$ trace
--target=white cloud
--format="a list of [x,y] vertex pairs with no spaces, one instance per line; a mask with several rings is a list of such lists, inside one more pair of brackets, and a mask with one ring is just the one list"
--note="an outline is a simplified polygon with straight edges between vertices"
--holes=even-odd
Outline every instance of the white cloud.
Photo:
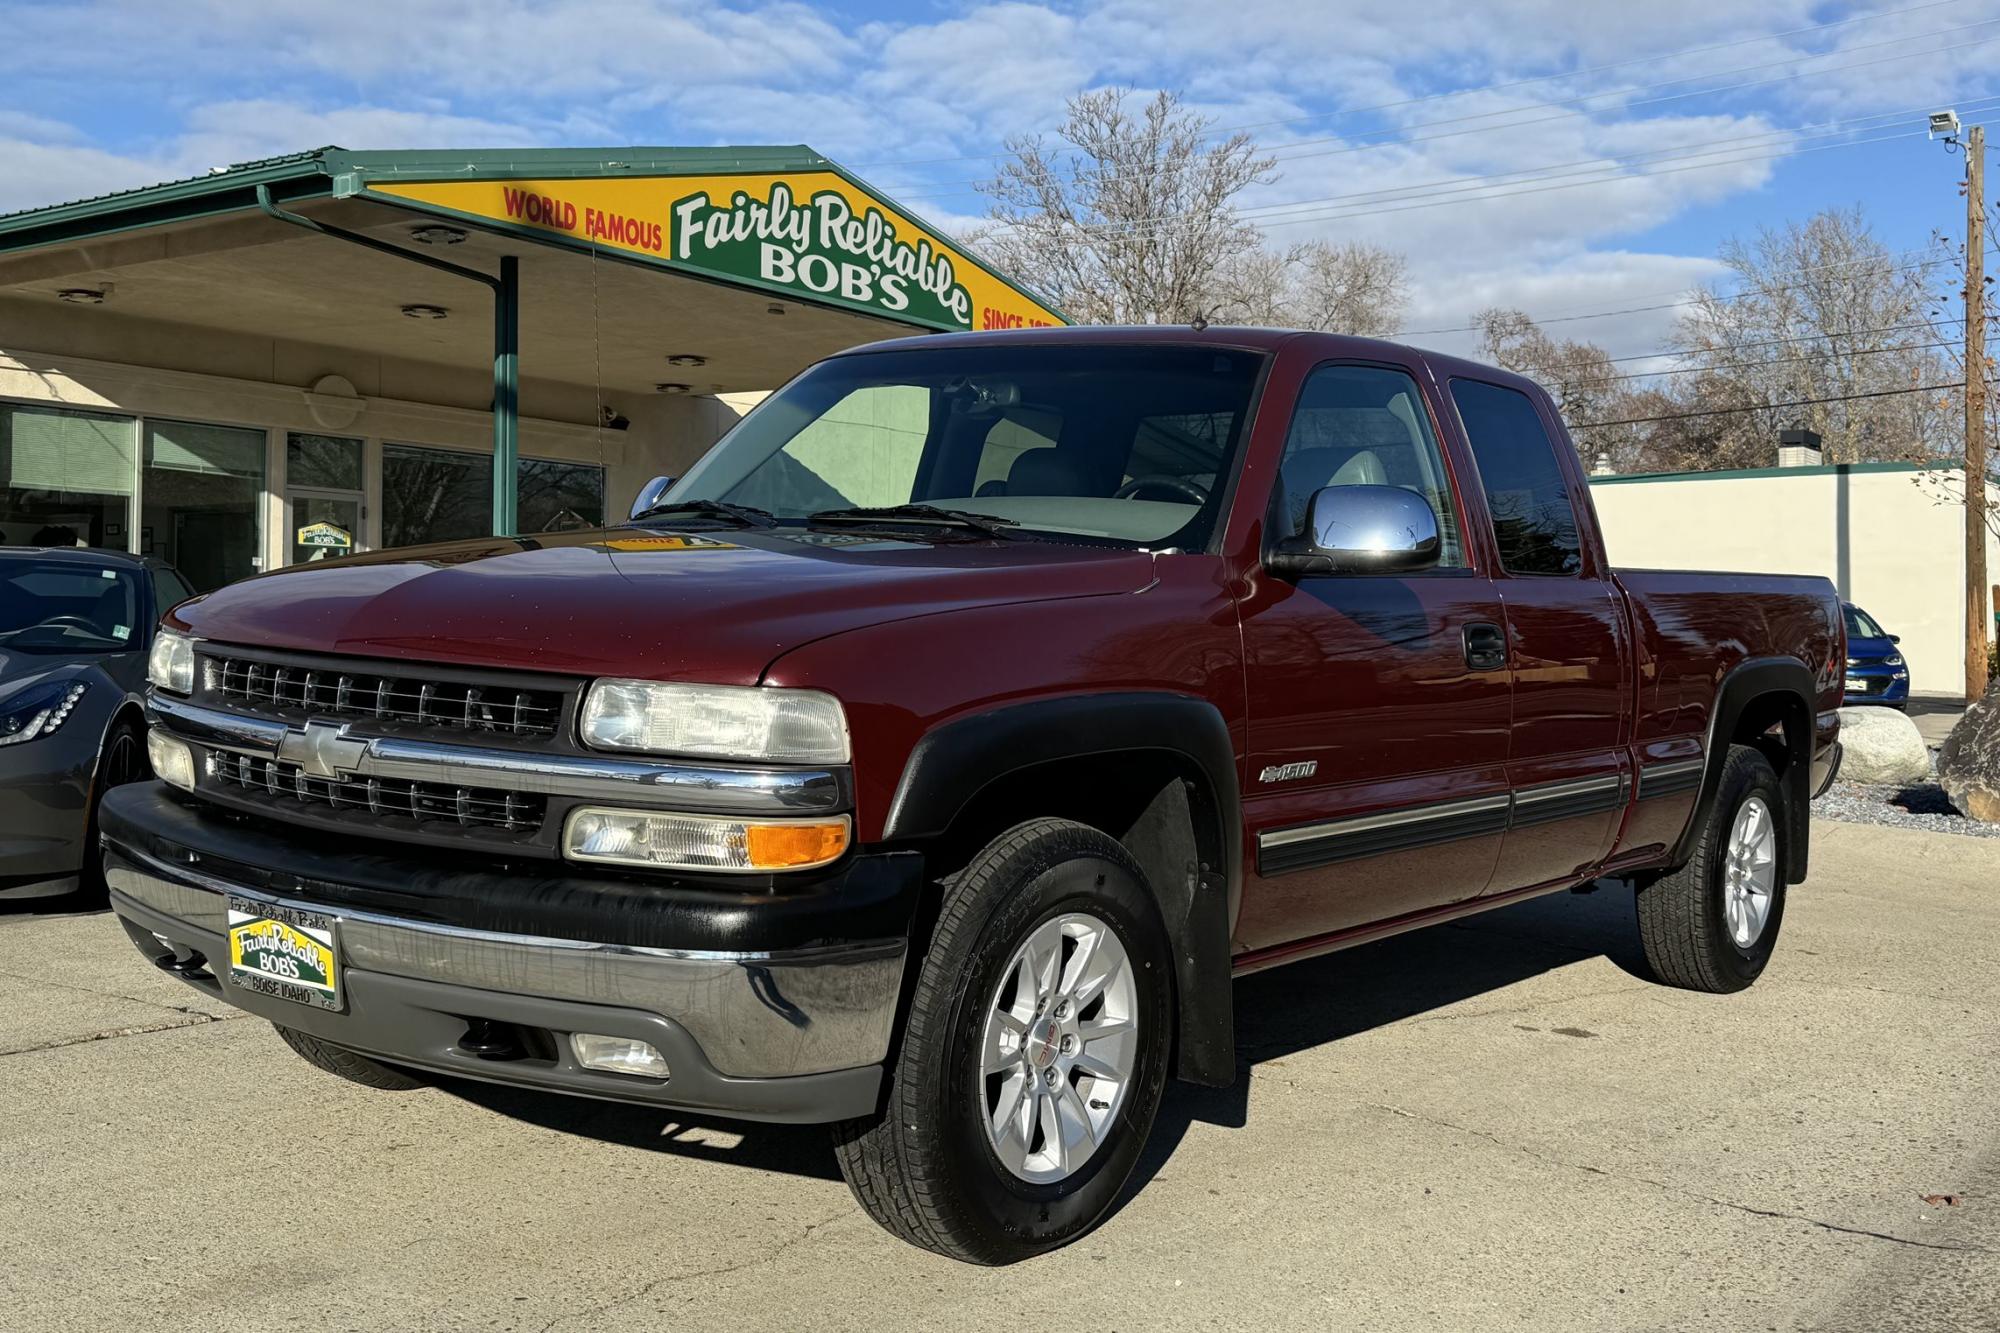
[[[1995,87],[2000,0],[1964,0],[1902,12],[1830,7],[1822,0],[1681,0],[1667,5],[1579,4],[1572,0],[1460,0],[1423,10],[1384,0],[956,0],[892,21],[861,21],[791,0],[452,0],[77,0],[10,10],[0,72],[12,109],[0,113],[0,209],[70,198],[331,142],[355,148],[599,143],[806,142],[848,163],[937,222],[960,226],[982,210],[970,183],[991,174],[1004,139],[1057,123],[1065,96],[1089,86],[1176,87],[1220,126],[1249,125],[1283,160],[1281,179],[1245,200],[1256,207],[1300,209],[1265,219],[1274,241],[1354,237],[1412,254],[1419,327],[1462,324],[1481,305],[1514,304],[1545,315],[1567,303],[1601,307],[1712,275],[1712,260],[1628,250],[1630,239],[1697,209],[1769,188],[1779,148],[1836,142],[1794,139],[1786,127],[1979,97]],[[1660,336],[1672,316],[1643,314],[1564,328],[1622,350]],[[102,124],[96,89],[156,113],[116,141],[83,134],[68,122]],[[1844,17],[1860,21],[1784,35]]]

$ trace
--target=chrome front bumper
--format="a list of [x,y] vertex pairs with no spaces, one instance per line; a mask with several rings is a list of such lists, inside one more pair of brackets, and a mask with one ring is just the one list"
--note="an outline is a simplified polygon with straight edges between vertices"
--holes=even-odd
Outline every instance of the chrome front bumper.
[[[367,912],[304,897],[278,896],[106,840],[106,864],[113,905],[139,948],[160,965],[240,1008],[386,1060],[493,1081],[761,1119],[830,1121],[873,1110],[892,1035],[908,944],[899,938],[759,953],[677,950],[496,933]],[[289,1003],[227,983],[226,896],[335,914],[350,1008],[343,1013]],[[570,1055],[566,1037],[575,1030],[651,1040],[667,1057],[673,1073],[662,1083],[584,1069]],[[471,1019],[512,1024],[543,1033],[553,1058],[494,1060],[458,1049]],[[197,953],[213,967],[188,962]]]

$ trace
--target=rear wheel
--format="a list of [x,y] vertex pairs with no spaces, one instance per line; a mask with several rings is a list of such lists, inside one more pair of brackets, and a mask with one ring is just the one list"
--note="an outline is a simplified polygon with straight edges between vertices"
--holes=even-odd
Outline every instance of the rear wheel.
[[1657,979],[1674,986],[1717,993],[1742,990],[1758,979],[1774,949],[1784,912],[1785,891],[1783,823],[1786,796],[1768,759],[1754,747],[1733,745],[1727,754],[1713,803],[1700,829],[1692,856],[1683,868],[1641,885],[1636,897],[1643,952]]
[[855,1197],[879,1223],[905,1240],[965,1262],[1010,1263],[1064,1245],[1094,1226],[1117,1198],[1138,1161],[1164,1089],[1172,1027],[1171,953],[1140,868],[1117,841],[1084,825],[1050,819],[1026,823],[1000,836],[947,884],[937,929],[922,965],[883,1114],[836,1128],[836,1153]]
[[312,1065],[354,1083],[377,1090],[406,1091],[426,1086],[421,1079],[315,1036],[274,1023],[274,1028],[287,1045]]

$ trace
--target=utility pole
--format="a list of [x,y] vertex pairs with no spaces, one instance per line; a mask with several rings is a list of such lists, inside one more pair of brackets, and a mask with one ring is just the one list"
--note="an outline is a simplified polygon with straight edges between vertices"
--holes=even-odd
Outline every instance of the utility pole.
[[1970,126],[1966,139],[1966,219],[1964,453],[1966,616],[1965,665],[1966,694],[1970,701],[1983,697],[1988,684],[1987,655],[1991,615],[1986,567],[1986,491],[1987,453],[1985,432],[1984,269],[1983,265],[1985,206],[1983,126]]

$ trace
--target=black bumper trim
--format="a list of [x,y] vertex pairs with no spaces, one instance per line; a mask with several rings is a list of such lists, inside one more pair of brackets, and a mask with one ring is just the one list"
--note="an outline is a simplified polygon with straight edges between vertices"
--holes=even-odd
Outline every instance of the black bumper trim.
[[779,952],[908,936],[924,881],[924,858],[917,852],[862,853],[826,870],[770,882],[734,880],[728,886],[686,877],[571,873],[567,864],[381,849],[355,841],[232,815],[186,798],[158,781],[113,788],[102,801],[99,824],[104,841],[168,864],[193,865],[266,894],[466,929],[643,947],[726,953]]

